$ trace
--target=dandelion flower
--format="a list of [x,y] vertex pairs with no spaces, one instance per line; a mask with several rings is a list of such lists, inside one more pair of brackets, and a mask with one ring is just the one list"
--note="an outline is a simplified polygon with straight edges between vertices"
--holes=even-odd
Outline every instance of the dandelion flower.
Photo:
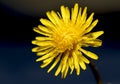
[[92,13],[87,19],[87,7],[86,7],[82,10],[81,6],[80,9],[77,3],[76,3],[72,9],[71,8],[71,12],[68,7],[62,6],[60,7],[61,11],[61,13],[53,11],[48,11],[46,14],[48,18],[49,19],[45,19],[41,18],[40,21],[42,24],[43,25],[38,25],[38,27],[34,27],[33,30],[41,35],[39,36],[37,36],[32,42],[32,44],[37,45],[37,46],[32,49],[32,52],[36,52],[36,53],[38,57],[36,60],[36,62],[42,61],[43,62],[40,67],[43,68],[49,65],[51,65],[50,66],[47,72],[49,73],[50,71],[54,69],[55,66],[57,66],[57,68],[55,72],[55,76],[58,76],[61,72],[61,77],[64,79],[69,71],[71,75],[74,70],[76,70],[76,75],[80,75],[80,69],[85,70],[86,70],[86,64],[89,64],[90,62],[88,59],[88,57],[92,59],[97,60],[98,58],[99,57],[95,54],[91,52],[84,49],[84,47],[88,47],[90,46],[94,47],[98,47],[102,45],[102,41],[100,39],[96,39],[105,32],[101,31],[93,32],[90,31],[95,27],[98,22],[98,19],[97,19],[93,21],[93,17],[94,13]]

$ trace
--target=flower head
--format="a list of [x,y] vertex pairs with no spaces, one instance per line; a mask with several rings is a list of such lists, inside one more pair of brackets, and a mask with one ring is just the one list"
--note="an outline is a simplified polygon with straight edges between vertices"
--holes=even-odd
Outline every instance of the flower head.
[[105,32],[101,31],[93,32],[90,31],[95,27],[98,22],[98,20],[97,19],[93,21],[93,17],[94,13],[92,13],[87,19],[87,8],[86,6],[83,10],[83,12],[81,6],[79,9],[77,2],[74,6],[70,11],[68,7],[62,6],[61,7],[61,14],[58,12],[53,11],[53,10],[46,13],[49,20],[47,19],[42,19],[41,17],[40,21],[42,24],[43,25],[38,25],[38,27],[33,28],[34,31],[42,35],[36,37],[36,39],[32,41],[32,44],[34,44],[38,46],[34,48],[33,47],[32,52],[37,52],[38,60],[37,58],[36,62],[42,61],[43,63],[41,66],[41,68],[43,68],[50,64],[51,65],[47,72],[49,73],[55,66],[58,66],[57,71],[56,69],[55,76],[56,76],[61,72],[62,79],[63,77],[64,79],[69,71],[70,69],[70,73],[71,75],[75,68],[76,72],[76,74],[79,75],[80,73],[80,69],[86,70],[86,64],[88,64],[91,62],[86,58],[88,57],[92,59],[97,60],[98,58],[99,57],[95,54],[91,52],[84,49],[82,48],[85,47],[91,46],[94,47],[98,47],[102,45],[102,41],[100,39],[96,39]]

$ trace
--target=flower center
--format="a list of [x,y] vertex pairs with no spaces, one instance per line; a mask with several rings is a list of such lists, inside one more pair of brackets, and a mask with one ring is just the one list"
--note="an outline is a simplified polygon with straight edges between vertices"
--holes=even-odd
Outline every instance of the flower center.
[[[76,46],[78,42],[78,36],[76,32],[74,32],[76,31],[70,28],[65,28],[62,30],[58,32],[60,33],[57,32],[54,36],[54,40],[55,46],[57,49],[58,50],[60,51],[58,52],[65,52],[63,51],[74,49],[75,45]],[[72,28],[73,28],[73,27],[72,26]],[[64,29],[65,29],[65,30],[64,31]]]

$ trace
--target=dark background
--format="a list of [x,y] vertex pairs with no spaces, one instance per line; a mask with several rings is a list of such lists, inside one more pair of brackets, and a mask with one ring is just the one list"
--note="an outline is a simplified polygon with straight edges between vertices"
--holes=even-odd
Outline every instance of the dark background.
[[[45,13],[45,12],[39,16],[37,15],[31,15],[22,13],[11,8],[10,7],[0,3],[0,84],[38,84],[42,83],[46,84],[51,83],[56,84],[64,84],[68,83],[71,84],[75,83],[86,84],[96,84],[92,73],[91,70],[87,64],[87,70],[85,71],[81,71],[81,75],[80,76],[76,76],[75,72],[73,75],[68,75],[66,79],[61,79],[60,76],[56,77],[54,75],[54,70],[49,74],[46,73],[48,67],[43,69],[39,68],[40,63],[35,63],[36,58],[35,53],[31,53],[31,49],[35,46],[31,44],[31,42],[37,34],[33,31],[33,27],[38,26],[36,25],[40,24],[39,19],[42,17],[46,18]],[[99,59],[98,61],[94,61],[97,66],[102,78],[104,82],[104,84],[120,84],[120,60],[120,43],[120,30],[119,32],[120,26],[120,11],[111,11],[107,12],[96,12],[94,18],[99,19],[99,24],[95,27],[94,31],[100,30],[104,30],[105,34],[100,37],[103,41],[103,45],[101,47],[92,49],[91,51],[92,51],[99,55]]]

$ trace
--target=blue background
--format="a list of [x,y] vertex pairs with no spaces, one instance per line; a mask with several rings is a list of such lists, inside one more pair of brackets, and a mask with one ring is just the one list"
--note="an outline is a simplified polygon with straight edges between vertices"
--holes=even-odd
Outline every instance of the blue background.
[[[90,65],[87,65],[87,69],[88,70],[84,71],[81,70],[81,74],[80,76],[76,76],[75,72],[71,75],[68,74],[66,79],[61,79],[60,75],[57,77],[54,76],[54,70],[50,73],[48,75],[47,71],[48,67],[43,69],[39,68],[40,63],[35,63],[36,58],[35,53],[32,53],[31,50],[34,46],[31,43],[31,42],[37,34],[33,32],[32,28],[36,26],[41,23],[39,22],[39,18],[44,17],[46,18],[46,16],[42,15],[38,17],[37,16],[33,16],[25,15],[19,12],[15,11],[4,5],[0,4],[0,84],[42,84],[40,83],[46,84],[50,83],[57,84],[71,84],[75,83],[86,84],[96,84],[96,82],[89,66]],[[98,61],[94,61],[98,69],[103,80],[104,84],[120,84],[120,56],[120,31],[119,33],[120,25],[120,11],[115,11],[117,12],[99,13],[95,14],[95,18],[99,18],[99,22],[98,24],[93,31],[102,30],[104,30],[105,34],[99,38],[103,40],[103,44],[101,47],[97,48],[91,48],[90,50],[99,55],[99,59]]]

